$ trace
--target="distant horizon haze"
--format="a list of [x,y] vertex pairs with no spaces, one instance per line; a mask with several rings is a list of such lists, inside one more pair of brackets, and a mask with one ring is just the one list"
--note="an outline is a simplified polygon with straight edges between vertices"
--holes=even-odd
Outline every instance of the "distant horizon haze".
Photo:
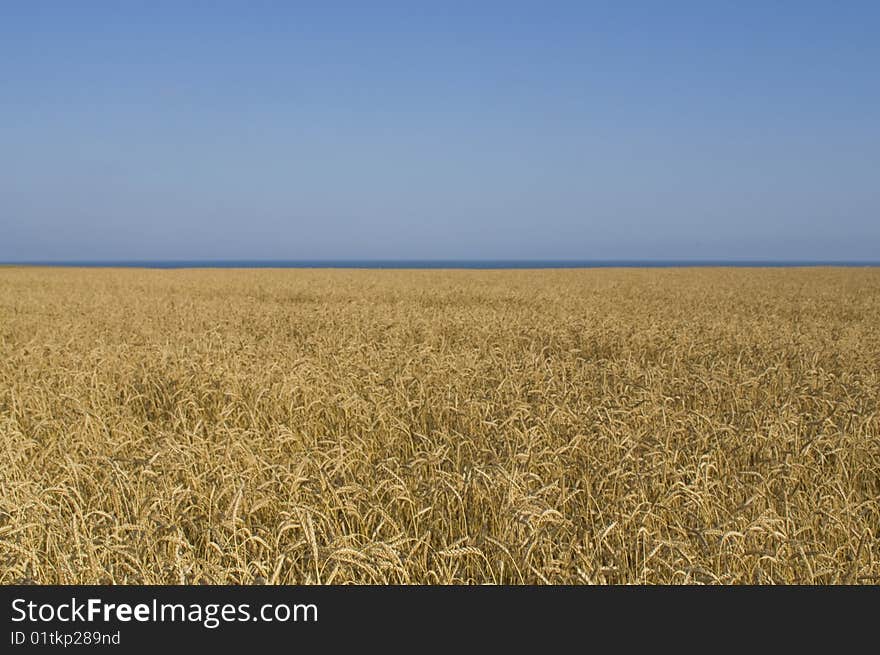
[[448,269],[481,270],[644,268],[751,268],[880,267],[880,259],[866,260],[764,260],[752,259],[708,260],[694,259],[672,260],[649,259],[643,260],[538,260],[530,259],[508,260],[484,260],[440,259],[418,260],[397,259],[335,260],[237,260],[118,260],[0,261],[0,266],[49,267],[172,269]]

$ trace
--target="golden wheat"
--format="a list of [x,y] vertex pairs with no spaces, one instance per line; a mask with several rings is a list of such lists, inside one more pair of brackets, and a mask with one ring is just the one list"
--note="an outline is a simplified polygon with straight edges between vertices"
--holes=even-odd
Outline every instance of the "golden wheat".
[[0,582],[77,583],[878,583],[880,573],[880,269],[725,269],[496,271],[154,270],[1,268],[0,273]]

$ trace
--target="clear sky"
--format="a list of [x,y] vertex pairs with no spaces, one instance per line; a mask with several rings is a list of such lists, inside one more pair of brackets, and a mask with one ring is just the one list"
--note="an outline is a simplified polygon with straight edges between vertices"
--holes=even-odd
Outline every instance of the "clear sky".
[[477,2],[113,2],[0,2],[0,260],[189,259],[511,259],[722,258],[879,259],[880,251],[880,2]]

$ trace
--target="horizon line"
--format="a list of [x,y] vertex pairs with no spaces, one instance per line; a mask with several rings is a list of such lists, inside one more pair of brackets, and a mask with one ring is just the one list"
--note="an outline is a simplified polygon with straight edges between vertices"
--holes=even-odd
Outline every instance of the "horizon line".
[[483,269],[516,268],[640,268],[711,267],[880,267],[880,260],[839,260],[748,258],[679,258],[663,259],[659,258],[581,259],[499,258],[473,259],[466,258],[406,259],[383,258],[365,259],[219,259],[138,259],[40,260],[0,261],[0,266],[7,267],[19,266],[26,267],[139,268],[166,269],[189,268],[396,268],[436,269],[441,268]]

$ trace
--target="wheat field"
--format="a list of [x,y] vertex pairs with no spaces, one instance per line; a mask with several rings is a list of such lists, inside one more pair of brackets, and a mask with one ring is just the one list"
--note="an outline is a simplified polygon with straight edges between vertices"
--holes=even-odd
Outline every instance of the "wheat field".
[[0,583],[340,584],[879,583],[880,571],[880,268],[500,270],[163,270],[0,267]]

